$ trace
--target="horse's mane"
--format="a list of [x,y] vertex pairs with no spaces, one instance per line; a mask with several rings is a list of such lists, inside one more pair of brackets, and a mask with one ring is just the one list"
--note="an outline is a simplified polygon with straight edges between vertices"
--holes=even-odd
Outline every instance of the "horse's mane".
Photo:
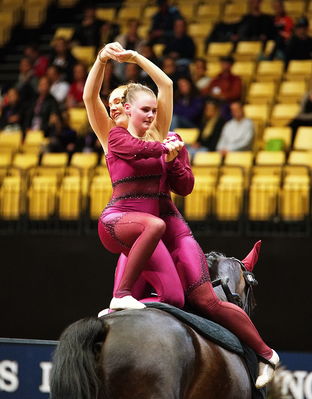
[[210,252],[205,254],[209,268],[210,275],[212,280],[217,278],[218,272],[218,266],[220,259],[226,257],[224,254],[216,251],[212,251]]

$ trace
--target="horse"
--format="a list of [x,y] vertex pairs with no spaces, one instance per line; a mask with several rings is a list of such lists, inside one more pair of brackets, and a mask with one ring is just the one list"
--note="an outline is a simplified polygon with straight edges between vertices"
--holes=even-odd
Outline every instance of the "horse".
[[[125,310],[114,312],[100,318],[91,317],[80,320],[67,327],[62,334],[54,356],[50,384],[51,399],[200,399],[252,399],[252,381],[245,360],[237,354],[225,349],[201,335],[193,328],[163,310],[148,307],[140,310]],[[255,305],[251,287],[256,284],[252,270],[248,271],[240,260],[214,252],[206,254],[210,269],[211,278],[220,299],[236,303],[246,310],[249,315]]]

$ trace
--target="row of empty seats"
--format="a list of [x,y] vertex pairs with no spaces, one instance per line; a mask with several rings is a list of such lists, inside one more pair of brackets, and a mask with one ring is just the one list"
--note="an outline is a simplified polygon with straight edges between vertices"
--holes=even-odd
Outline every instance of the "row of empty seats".
[[[312,164],[312,152],[304,152],[292,151],[286,164],[281,162],[282,154],[271,152],[259,152],[256,158],[256,165],[252,165],[253,153],[230,153],[226,156],[223,165],[219,153],[202,153],[193,167],[195,178],[195,186],[193,192],[182,201],[185,217],[189,220],[204,220],[213,215],[219,220],[236,220],[245,212],[250,220],[270,220],[278,214],[284,220],[304,220],[310,213],[309,199],[311,182],[310,175]],[[45,154],[40,165],[35,167],[29,160],[22,162],[23,154],[17,154],[11,166],[5,168],[2,161],[0,168],[1,187],[0,192],[0,218],[14,220],[26,213],[31,220],[47,220],[54,216],[67,220],[77,220],[87,209],[90,218],[95,220],[109,200],[111,193],[111,184],[105,163],[104,156],[99,166],[97,154],[83,154],[76,153],[68,166],[67,154]],[[272,161],[271,155],[280,155],[279,163],[276,156]],[[181,203],[181,198],[174,196],[177,203]]]

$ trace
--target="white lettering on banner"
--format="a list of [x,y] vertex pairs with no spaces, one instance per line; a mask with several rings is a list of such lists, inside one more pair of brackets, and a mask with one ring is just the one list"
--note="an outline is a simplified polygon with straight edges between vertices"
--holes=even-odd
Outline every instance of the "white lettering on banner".
[[307,371],[295,371],[283,370],[277,373],[277,377],[276,381],[281,385],[281,393],[283,397],[290,397],[296,399],[312,399],[312,372],[308,373]]
[[0,362],[0,390],[7,392],[12,392],[16,391],[19,385],[19,382],[17,374],[18,374],[18,363],[14,361],[6,360]]
[[49,393],[50,391],[49,383],[50,379],[50,372],[52,367],[52,363],[50,362],[40,362],[40,366],[42,370],[42,382],[40,386],[39,387],[40,392]]

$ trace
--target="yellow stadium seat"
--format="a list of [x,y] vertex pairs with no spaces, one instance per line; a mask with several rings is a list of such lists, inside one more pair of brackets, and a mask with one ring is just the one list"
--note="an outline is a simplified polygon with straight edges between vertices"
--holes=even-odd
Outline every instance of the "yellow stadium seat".
[[88,127],[88,120],[87,113],[85,108],[70,108],[68,109],[69,119],[69,123],[72,129],[76,131],[79,134],[84,134],[86,131]]
[[153,45],[153,50],[154,52],[157,57],[162,57],[165,46],[165,44],[161,43],[157,43]]
[[111,197],[112,189],[111,182],[101,176],[95,176],[92,180],[90,190],[90,205],[89,214],[91,219],[94,220],[98,219],[101,213],[109,201]]
[[306,127],[302,126],[298,128],[295,138],[294,143],[294,149],[297,150],[312,150],[312,127]]
[[142,11],[141,7],[130,5],[129,6],[125,6],[119,9],[118,16],[117,15],[118,21],[119,22],[121,22],[126,21],[133,18],[134,19],[139,19],[140,21]]
[[81,204],[81,180],[79,176],[65,176],[63,180],[60,188],[59,197],[59,204],[58,215],[61,220],[78,220],[81,214],[82,207]]
[[0,189],[0,215],[2,219],[9,220],[15,220],[19,218],[21,214],[21,181],[20,177],[16,176],[8,176],[4,178],[2,185]]
[[221,177],[219,183],[217,187],[215,199],[215,210],[216,218],[223,221],[236,220],[239,218],[242,212],[243,206],[244,182],[241,176],[236,174],[234,175],[225,175]]
[[253,60],[253,61],[257,60],[261,52],[262,48],[262,42],[258,41],[239,41],[237,45],[234,55],[235,59],[239,61],[248,60]]
[[270,120],[270,124],[274,126],[284,126],[288,125],[291,120],[299,113],[300,109],[300,105],[298,104],[275,104],[273,107],[271,116]]
[[247,171],[249,170],[253,163],[254,153],[251,151],[233,151],[227,153],[224,160],[224,165],[229,166],[239,166],[243,168]]
[[211,42],[208,47],[206,57],[208,61],[219,61],[220,57],[225,56],[227,56],[232,52],[233,48],[233,43],[231,42],[217,43],[219,42]]
[[96,166],[98,162],[98,153],[75,153],[72,157],[70,164],[70,168],[68,170],[70,175],[77,175],[82,177],[81,185],[81,190],[84,197],[87,193],[89,188],[90,179]]
[[188,21],[194,20],[193,19],[195,15],[195,11],[197,7],[197,5],[191,4],[188,2],[183,3],[179,4],[179,10],[183,17]]
[[19,131],[9,132],[3,131],[1,132],[0,133],[0,153],[4,153],[5,152],[9,153],[13,153],[18,151],[21,145],[22,139],[22,133]]
[[56,29],[52,40],[56,39],[57,38],[63,38],[67,40],[71,40],[73,36],[74,32],[74,28],[68,27],[60,27]]
[[213,78],[218,75],[221,71],[221,65],[219,61],[212,61],[207,63],[207,68],[206,75],[210,77],[211,78]]
[[95,46],[74,46],[71,51],[74,57],[79,61],[89,66],[94,62],[95,58]]
[[306,2],[297,0],[298,1],[293,1],[287,0],[289,1],[285,1],[284,3],[286,14],[290,16],[294,19],[296,19],[304,15],[305,14],[305,10]]
[[185,144],[193,144],[197,139],[199,135],[199,129],[197,128],[176,128],[175,131],[178,135],[180,135]]
[[239,21],[243,15],[247,13],[248,8],[247,7],[247,2],[240,2],[236,1],[232,3],[226,3],[225,6],[222,17],[223,22],[228,23],[232,23],[239,22]]
[[6,168],[10,167],[12,159],[11,154],[9,153],[0,153],[0,168]]
[[213,205],[213,199],[215,192],[216,178],[211,175],[203,175],[201,176],[195,176],[195,182],[194,187],[192,193],[185,197],[184,202],[184,214],[187,220],[205,220],[212,213]]
[[34,176],[32,180],[30,188],[28,194],[29,203],[28,204],[28,215],[30,219],[35,220],[46,220],[55,214],[56,206],[57,180],[55,176]]
[[28,130],[26,134],[22,147],[22,151],[26,153],[31,153],[38,154],[42,151],[44,146],[48,141],[48,139],[44,137],[44,132],[40,130]]
[[114,8],[97,8],[96,11],[96,16],[99,20],[110,21],[114,21],[116,16],[116,9]]
[[217,152],[196,152],[193,161],[193,166],[220,166],[222,161],[222,157],[221,153],[216,151]]
[[248,118],[252,119],[254,121],[258,121],[262,123],[263,124],[267,123],[269,115],[270,109],[268,105],[266,104],[245,104],[244,107],[245,116]]
[[273,82],[254,82],[250,84],[246,99],[248,103],[255,104],[268,104],[273,102],[275,97],[276,91],[276,84]]
[[285,164],[286,156],[284,151],[259,151],[255,158],[255,164],[258,165],[272,165],[281,166]]
[[40,176],[53,177],[57,178],[58,183],[61,180],[65,173],[68,162],[69,157],[67,153],[45,153],[42,158],[40,167],[36,168],[36,173]]
[[285,178],[283,186],[281,191],[280,202],[280,214],[283,220],[290,221],[297,221],[304,220],[309,214],[310,192],[310,179],[309,175],[290,175]]
[[215,22],[215,21],[219,20],[221,13],[221,4],[215,3],[211,4],[205,3],[207,4],[201,4],[198,6],[197,13],[197,20],[200,20],[206,22],[211,21]]
[[151,5],[144,8],[142,16],[142,21],[145,21],[147,18],[149,21],[156,12],[157,14],[158,8],[159,7]]
[[288,158],[288,165],[304,165],[309,167],[312,168],[312,151],[291,151]]
[[190,23],[188,26],[188,33],[193,39],[194,40],[198,38],[202,40],[206,38],[209,34],[211,31],[213,27],[213,25],[214,24],[206,22],[204,23],[193,22],[195,23]]
[[263,134],[263,142],[266,143],[270,140],[276,139],[280,139],[283,141],[284,145],[283,150],[288,150],[290,146],[291,142],[291,137],[292,133],[291,132],[291,128],[287,126],[283,126],[279,127],[280,126],[276,126],[272,127],[266,127]]
[[38,165],[39,161],[39,157],[35,154],[23,154],[19,153],[15,155],[13,161],[12,166],[21,170],[26,170],[32,167],[34,167]]
[[284,69],[284,62],[280,60],[264,61],[264,60],[259,62],[256,74],[256,80],[259,81],[280,81],[283,75]]
[[310,78],[312,71],[312,60],[291,60],[288,65],[287,70],[285,74],[285,78],[288,80],[300,80],[305,79],[310,80]]
[[280,84],[279,92],[277,97],[277,101],[281,103],[291,103],[300,102],[306,93],[307,91],[307,85],[305,81],[285,81]]
[[31,4],[24,8],[24,26],[27,28],[37,28],[45,21],[47,12],[47,4],[36,3],[35,4]]
[[256,66],[256,63],[253,61],[235,61],[232,68],[232,73],[241,77],[246,84],[250,82],[253,79]]

